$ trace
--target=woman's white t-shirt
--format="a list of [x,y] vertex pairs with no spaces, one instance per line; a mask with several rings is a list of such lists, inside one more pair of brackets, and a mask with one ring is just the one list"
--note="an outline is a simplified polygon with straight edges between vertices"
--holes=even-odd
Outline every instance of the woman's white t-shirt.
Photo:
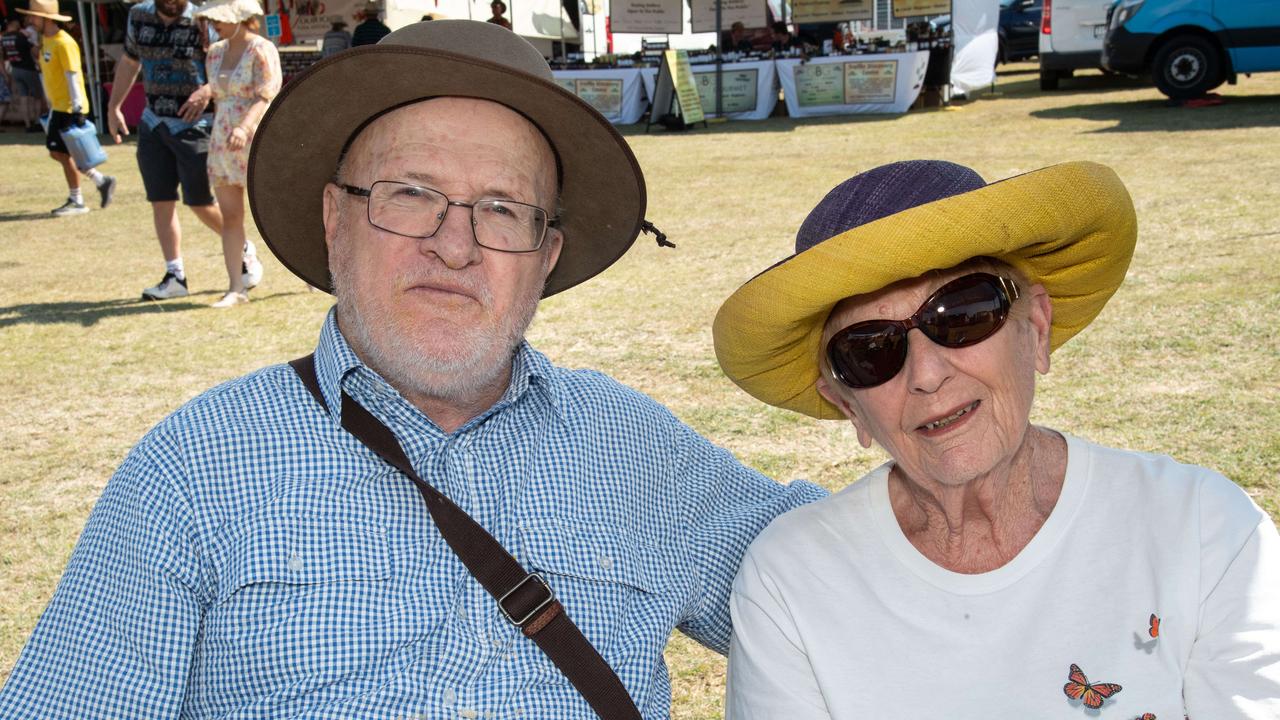
[[[1280,539],[1273,523],[1238,486],[1216,473],[1159,456],[1109,449],[1066,435],[1069,460],[1060,499],[1039,532],[1011,562],[991,572],[966,576],[946,570],[919,554],[900,530],[889,501],[887,463],[837,495],[779,517],[749,548],[731,598],[734,630],[729,666],[727,716],[732,720],[760,718],[946,718],[1159,718],[1195,720],[1280,719]],[[1102,701],[1096,710],[1083,700]]]

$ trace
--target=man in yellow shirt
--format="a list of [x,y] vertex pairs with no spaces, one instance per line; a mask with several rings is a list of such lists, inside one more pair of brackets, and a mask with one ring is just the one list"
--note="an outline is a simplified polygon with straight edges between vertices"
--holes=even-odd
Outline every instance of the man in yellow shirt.
[[[57,0],[30,0],[30,10],[18,9],[18,12],[33,16],[35,26],[43,36],[39,55],[45,93],[51,108],[47,131],[46,145],[52,158],[61,165],[69,190],[68,200],[52,212],[55,217],[87,213],[80,187],[80,175],[63,140],[62,130],[84,124],[90,108],[84,84],[79,47],[74,39],[60,27],[58,23],[70,21],[71,17],[58,14]],[[114,177],[104,175],[95,168],[84,171],[85,176],[92,180],[100,193],[102,207],[106,207],[112,200],[116,183]]]

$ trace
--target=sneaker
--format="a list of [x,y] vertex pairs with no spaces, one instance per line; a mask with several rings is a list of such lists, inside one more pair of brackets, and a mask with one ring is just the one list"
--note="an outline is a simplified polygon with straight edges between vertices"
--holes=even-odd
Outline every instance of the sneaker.
[[104,181],[98,188],[101,198],[100,208],[106,208],[112,201],[117,184],[116,179],[112,176],[104,176]]
[[226,308],[249,302],[249,296],[244,292],[227,291],[221,299],[210,305],[215,308]]
[[256,256],[256,254],[247,254],[243,257],[242,266],[242,279],[246,290],[251,290],[259,284],[263,275],[263,266]]
[[61,217],[82,214],[89,212],[88,208],[81,202],[77,202],[69,198],[63,205],[51,211],[52,216]]
[[185,278],[180,279],[171,272],[167,272],[157,285],[142,290],[142,300],[160,300],[186,296],[189,294]]

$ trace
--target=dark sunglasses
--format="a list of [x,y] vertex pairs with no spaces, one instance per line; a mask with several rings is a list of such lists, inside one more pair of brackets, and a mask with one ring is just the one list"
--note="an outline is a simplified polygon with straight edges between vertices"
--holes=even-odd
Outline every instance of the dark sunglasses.
[[931,295],[912,316],[904,320],[872,320],[855,323],[837,332],[829,341],[826,349],[828,361],[835,377],[850,388],[861,389],[874,387],[890,380],[902,369],[908,354],[908,332],[916,327],[932,341],[946,348],[961,348],[979,343],[994,334],[1007,319],[1011,305],[1020,295],[1012,280],[986,273],[973,273],[948,282]]

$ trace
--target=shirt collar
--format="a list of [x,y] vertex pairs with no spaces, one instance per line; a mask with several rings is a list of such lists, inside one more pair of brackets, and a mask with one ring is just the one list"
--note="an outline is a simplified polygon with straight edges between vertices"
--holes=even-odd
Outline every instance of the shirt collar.
[[[338,325],[335,306],[329,310],[321,330],[320,337],[315,353],[315,366],[320,387],[330,414],[336,418],[340,418],[342,382],[350,372],[362,371],[394,393],[393,388],[360,360],[343,335]],[[476,418],[478,420],[517,402],[532,388],[544,399],[553,416],[562,421],[565,419],[558,384],[552,363],[526,341],[522,341],[516,350],[513,361],[511,382],[501,398],[492,408]]]

